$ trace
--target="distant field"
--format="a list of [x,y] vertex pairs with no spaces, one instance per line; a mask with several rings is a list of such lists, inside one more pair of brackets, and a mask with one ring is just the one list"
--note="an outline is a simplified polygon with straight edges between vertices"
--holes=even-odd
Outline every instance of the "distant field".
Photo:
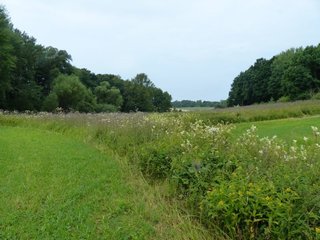
[[320,100],[305,100],[303,101],[288,102],[278,103],[265,103],[257,104],[246,106],[237,106],[225,108],[203,107],[188,107],[176,108],[179,110],[191,112],[195,111],[196,112],[202,111],[205,112],[207,111],[213,113],[211,112],[218,113],[240,113],[245,114],[256,113],[260,113],[268,111],[286,110],[284,111],[293,110],[303,110],[305,107],[307,110],[312,109],[320,109]]
[[194,119],[200,119],[211,124],[220,122],[227,123],[254,122],[260,121],[280,119],[295,118],[299,118],[307,116],[320,115],[320,100],[309,100],[307,101],[300,101],[284,103],[274,103],[260,104],[248,106],[226,108],[222,109],[207,110],[203,109],[203,111],[190,111],[184,114],[188,114]]
[[177,108],[177,110],[185,111],[189,112],[190,111],[211,111],[215,109],[214,107],[183,107],[181,108]]

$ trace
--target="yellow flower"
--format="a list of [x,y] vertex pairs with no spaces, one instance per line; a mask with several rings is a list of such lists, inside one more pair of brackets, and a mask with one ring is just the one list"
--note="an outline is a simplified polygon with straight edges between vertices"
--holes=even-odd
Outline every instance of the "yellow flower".
[[317,234],[320,234],[320,227],[316,227],[315,230]]

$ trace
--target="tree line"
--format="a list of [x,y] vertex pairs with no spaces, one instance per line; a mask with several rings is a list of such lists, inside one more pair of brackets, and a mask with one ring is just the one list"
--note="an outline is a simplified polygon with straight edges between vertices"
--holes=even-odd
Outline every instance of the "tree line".
[[132,80],[124,80],[120,76],[111,74],[96,74],[84,68],[80,69],[71,64],[72,58],[65,50],[60,50],[53,47],[46,47],[36,43],[36,39],[14,28],[9,18],[4,6],[0,6],[0,109],[24,111],[26,110],[37,111],[54,111],[59,108],[65,111],[96,112],[103,112],[122,111],[126,112],[135,111],[143,111],[147,112],[156,111],[161,112],[168,111],[171,107],[171,95],[167,92],[163,91],[155,86],[145,73],[137,74]]
[[172,106],[176,108],[193,107],[206,107],[219,108],[223,108],[227,106],[227,104],[225,100],[217,101],[206,101],[198,100],[194,101],[190,100],[183,100],[179,101],[177,100],[172,102]]
[[315,97],[319,97],[320,85],[320,44],[317,46],[308,46],[304,48],[292,48],[277,55],[268,60],[263,58],[257,59],[255,63],[250,68],[245,71],[240,73],[234,80],[232,84],[228,99],[228,106],[241,105],[247,105],[264,102],[273,101],[289,101],[309,99]]

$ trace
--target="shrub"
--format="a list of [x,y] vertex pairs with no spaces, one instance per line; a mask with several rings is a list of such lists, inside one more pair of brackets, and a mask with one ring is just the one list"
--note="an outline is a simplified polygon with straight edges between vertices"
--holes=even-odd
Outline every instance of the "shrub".
[[99,113],[102,112],[116,112],[118,110],[116,106],[109,104],[97,104],[95,110],[95,111]]
[[288,96],[284,96],[280,97],[277,101],[277,102],[282,103],[289,102],[290,101],[290,97]]
[[58,98],[56,94],[54,93],[50,93],[45,99],[43,103],[43,110],[45,111],[52,112],[57,108],[59,104],[58,102]]
[[142,153],[140,153],[139,164],[140,168],[145,175],[151,178],[156,179],[163,179],[168,177],[171,167],[172,161],[174,157],[181,154],[180,149],[177,145],[163,141],[155,145],[153,144],[148,146],[142,150]]
[[306,223],[316,219],[303,211],[306,210],[301,205],[301,196],[291,188],[279,189],[271,182],[266,179],[262,179],[258,182],[251,182],[236,172],[229,181],[223,181],[213,186],[208,192],[201,204],[201,212],[202,220],[208,224],[213,224],[217,225],[233,239],[297,239],[303,237],[305,240],[311,236],[315,237],[315,232]]
[[313,101],[314,100],[320,100],[320,92],[316,93],[312,96]]
[[232,126],[228,125],[208,125],[204,121],[194,120],[195,115],[184,116],[174,120],[169,117],[157,117],[153,115],[147,118],[156,126],[153,130],[153,134],[157,136],[145,147],[140,155],[140,166],[143,172],[153,179],[167,178],[174,188],[175,195],[186,203],[190,210],[200,218],[202,222],[211,228],[218,226],[226,234],[233,239],[313,239],[317,237],[315,229],[319,229],[320,221],[318,214],[320,205],[317,201],[320,187],[317,182],[320,163],[316,160],[320,157],[319,145],[299,145],[295,143],[288,146],[276,137],[268,138],[259,138],[254,126],[246,131],[242,136],[235,140],[230,137]]

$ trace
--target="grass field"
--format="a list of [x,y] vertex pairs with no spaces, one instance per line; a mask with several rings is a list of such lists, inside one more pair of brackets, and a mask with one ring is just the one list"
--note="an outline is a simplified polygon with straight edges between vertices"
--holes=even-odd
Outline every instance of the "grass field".
[[56,239],[88,239],[109,238],[128,239],[132,237],[142,238],[151,236],[154,231],[151,224],[142,217],[144,213],[144,203],[140,202],[135,205],[129,199],[135,199],[133,190],[128,187],[116,162],[97,151],[77,141],[53,133],[21,128],[8,128],[0,127],[0,166],[1,170],[0,177],[1,186],[0,207],[1,216],[0,233],[2,239],[45,239],[49,238]]
[[[188,232],[192,236],[192,231],[200,232],[192,222],[188,223],[186,219],[179,223],[179,218],[183,219],[178,213],[165,211],[166,206],[157,197],[153,196],[147,184],[136,179],[132,179],[127,168],[114,159],[92,147],[72,138],[56,133],[29,128],[7,127],[0,127],[0,239],[171,239],[181,239],[181,232]],[[171,227],[171,218],[175,220],[176,227]],[[196,235],[201,237],[201,233]]]
[[0,170],[0,239],[242,239],[320,239],[320,185],[319,181],[320,161],[320,130],[319,102],[308,102],[257,106],[228,109],[224,111],[156,114],[49,114],[45,113],[33,114],[0,114]]
[[268,136],[269,137],[277,136],[279,138],[288,142],[295,140],[302,142],[304,137],[306,137],[311,141],[317,140],[314,138],[311,126],[314,126],[320,128],[320,116],[316,115],[316,116],[305,117],[301,118],[292,118],[276,120],[265,121],[244,123],[240,123],[236,125],[235,135],[239,135],[249,128],[253,125],[257,126],[257,131],[260,137],[264,137]]

